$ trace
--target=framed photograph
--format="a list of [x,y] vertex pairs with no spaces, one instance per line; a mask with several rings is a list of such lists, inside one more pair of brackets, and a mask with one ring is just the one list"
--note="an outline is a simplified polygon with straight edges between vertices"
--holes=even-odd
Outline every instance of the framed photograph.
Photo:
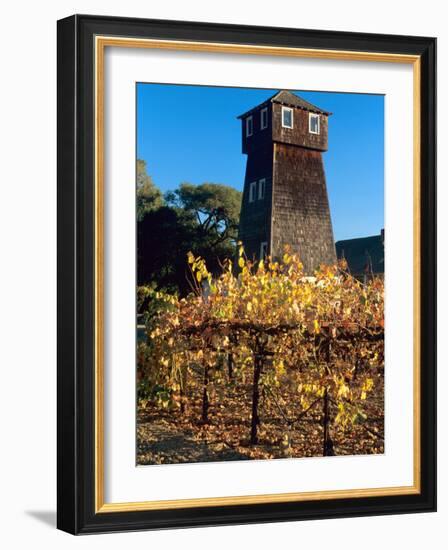
[[74,15],[58,22],[58,528],[74,534],[435,511],[436,507],[436,413],[435,72],[436,40],[427,38]]

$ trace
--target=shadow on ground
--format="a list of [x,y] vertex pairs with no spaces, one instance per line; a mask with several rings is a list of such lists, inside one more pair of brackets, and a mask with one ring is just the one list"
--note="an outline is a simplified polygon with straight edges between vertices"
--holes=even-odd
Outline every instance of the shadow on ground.
[[237,460],[247,460],[248,457],[227,445],[223,441],[211,442],[194,440],[191,433],[178,431],[169,424],[155,421],[157,422],[140,423],[138,430],[138,464],[143,465],[169,463],[215,462]]

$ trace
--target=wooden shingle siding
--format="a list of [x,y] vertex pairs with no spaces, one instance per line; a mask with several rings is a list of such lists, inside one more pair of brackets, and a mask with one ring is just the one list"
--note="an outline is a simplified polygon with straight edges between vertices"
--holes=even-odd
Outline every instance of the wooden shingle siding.
[[[270,242],[270,227],[272,200],[272,175],[273,155],[272,146],[260,149],[256,155],[249,155],[247,160],[245,182],[243,193],[239,229],[239,240],[244,243],[245,253],[249,259],[258,258],[260,249],[261,242]],[[258,187],[260,179],[265,179],[265,191],[263,199],[258,199]],[[257,182],[255,198],[254,202],[249,201],[250,184],[255,181]]]
[[267,106],[267,116],[268,124],[266,128],[261,129],[261,107],[252,113],[250,114],[253,118],[253,134],[247,138],[246,134],[246,118],[242,118],[242,150],[243,154],[250,154],[261,148],[264,148],[272,144],[272,128],[271,119],[272,105]]
[[[328,113],[287,92],[280,92],[267,101],[241,116],[243,153],[248,154],[239,229],[239,235],[249,259],[259,259],[261,242],[268,243],[268,254],[275,259],[281,259],[286,245],[299,255],[306,273],[310,274],[322,264],[334,264],[336,257],[322,155],[328,148]],[[282,127],[282,109],[285,105],[293,109],[293,128]],[[316,134],[309,131],[309,112],[320,115],[320,132]],[[268,107],[268,127],[261,130],[261,109]],[[253,135],[246,137],[246,116],[253,116]],[[266,181],[264,199],[258,199],[258,183],[263,177]],[[249,201],[250,183],[257,181],[257,191],[253,202]],[[282,104],[282,99],[288,102]]]
[[290,246],[292,251],[298,254],[303,264],[306,273],[311,273],[322,264],[332,264],[336,261],[336,257],[322,157],[321,152],[283,144],[275,144],[273,201],[272,216],[272,256],[280,259],[286,245]]
[[293,129],[282,127],[282,105],[273,103],[272,108],[273,119],[272,130],[272,141],[280,143],[285,143],[318,150],[322,151],[326,151],[328,147],[328,116],[319,113],[320,121],[320,134],[313,134],[309,132],[309,118],[310,112],[299,108],[293,108]]

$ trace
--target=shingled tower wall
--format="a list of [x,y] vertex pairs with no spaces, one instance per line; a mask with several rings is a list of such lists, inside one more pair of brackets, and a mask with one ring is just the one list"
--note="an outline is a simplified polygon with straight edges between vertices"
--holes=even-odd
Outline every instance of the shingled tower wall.
[[239,238],[243,243],[248,257],[258,259],[264,252],[277,259],[282,256],[285,245],[289,245],[293,252],[297,253],[304,265],[305,272],[310,274],[322,264],[333,264],[336,260],[335,249],[322,155],[327,150],[328,136],[328,113],[287,91],[281,91],[265,102],[241,116],[242,126],[243,153],[248,154],[239,229]]

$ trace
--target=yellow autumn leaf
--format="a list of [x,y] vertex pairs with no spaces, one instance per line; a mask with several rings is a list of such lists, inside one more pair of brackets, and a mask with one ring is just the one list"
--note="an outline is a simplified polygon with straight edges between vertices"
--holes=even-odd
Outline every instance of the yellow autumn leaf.
[[285,373],[286,371],[285,366],[283,360],[281,360],[277,363],[277,367],[276,370],[278,375],[281,375]]
[[373,379],[369,378],[367,378],[364,382],[362,388],[362,390],[366,392],[371,390],[373,387]]
[[244,259],[243,257],[240,257],[238,261],[238,264],[240,268],[243,268],[245,264]]

